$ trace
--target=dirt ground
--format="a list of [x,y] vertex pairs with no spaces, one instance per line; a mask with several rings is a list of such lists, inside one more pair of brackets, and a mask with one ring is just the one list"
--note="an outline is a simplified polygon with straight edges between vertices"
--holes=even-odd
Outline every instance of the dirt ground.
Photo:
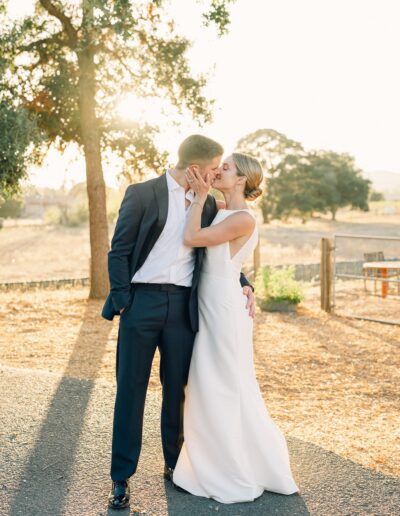
[[[255,368],[265,401],[273,418],[286,434],[320,446],[367,467],[392,475],[400,476],[399,402],[398,398],[400,327],[330,316],[319,311],[315,296],[311,296],[295,314],[257,313],[255,324],[255,345],[254,350]],[[111,323],[100,318],[101,302],[87,300],[88,288],[76,288],[63,290],[13,291],[0,293],[0,363],[22,368],[26,367],[54,371],[64,371],[66,375],[82,378],[103,378],[114,383],[115,348],[118,322]],[[160,389],[157,375],[158,361],[156,357],[150,384],[152,390]]]

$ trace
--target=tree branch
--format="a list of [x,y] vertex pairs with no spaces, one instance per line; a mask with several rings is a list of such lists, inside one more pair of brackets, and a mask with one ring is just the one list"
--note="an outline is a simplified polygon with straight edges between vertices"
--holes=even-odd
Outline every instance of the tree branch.
[[26,45],[22,45],[19,49],[20,51],[19,53],[26,51],[29,52],[34,50],[38,50],[41,46],[52,43],[65,44],[66,42],[60,36],[60,32],[49,37],[34,41]]
[[64,14],[58,7],[53,4],[51,0],[39,0],[43,8],[51,15],[57,18],[61,22],[62,26],[68,37],[70,44],[72,48],[76,46],[77,40],[77,31],[72,24],[71,19]]
[[104,51],[112,55],[123,67],[126,71],[132,78],[132,79],[139,80],[141,79],[141,76],[134,73],[123,59],[118,53],[118,52],[111,49],[106,45],[103,45],[102,48]]

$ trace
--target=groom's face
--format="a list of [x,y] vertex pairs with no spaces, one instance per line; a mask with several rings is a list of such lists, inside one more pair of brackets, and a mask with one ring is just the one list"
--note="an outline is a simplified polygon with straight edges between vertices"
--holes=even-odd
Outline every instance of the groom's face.
[[199,170],[200,174],[205,181],[208,174],[209,174],[211,180],[211,184],[213,182],[218,171],[220,163],[222,156],[217,156],[210,161],[208,162],[203,162],[203,163],[199,165]]

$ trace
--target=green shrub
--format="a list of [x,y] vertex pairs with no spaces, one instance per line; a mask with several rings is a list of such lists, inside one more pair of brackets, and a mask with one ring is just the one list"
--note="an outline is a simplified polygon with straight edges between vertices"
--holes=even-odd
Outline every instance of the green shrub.
[[256,287],[257,296],[261,304],[271,302],[287,302],[293,304],[299,304],[304,298],[302,284],[294,279],[295,271],[294,266],[282,267],[284,268],[265,267],[260,270],[257,276]]
[[44,220],[46,224],[50,224],[57,225],[61,223],[62,213],[61,215],[61,210],[56,206],[50,206],[46,208],[44,215]]
[[77,227],[82,225],[88,222],[89,218],[89,213],[87,204],[81,203],[83,204],[76,205],[69,211],[66,222],[66,225],[70,227]]

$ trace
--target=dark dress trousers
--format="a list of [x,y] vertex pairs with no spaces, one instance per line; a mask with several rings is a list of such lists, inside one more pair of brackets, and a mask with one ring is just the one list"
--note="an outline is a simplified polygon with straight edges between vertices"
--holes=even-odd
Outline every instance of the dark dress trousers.
[[[198,307],[197,290],[201,265],[205,249],[197,248],[192,284],[191,288],[173,291],[148,289],[131,283],[134,274],[142,266],[165,226],[168,213],[168,191],[166,175],[128,187],[121,205],[108,259],[108,266],[110,282],[110,293],[103,307],[102,316],[110,321],[124,308],[120,321],[117,348],[117,389],[114,414],[111,471],[111,479],[116,480],[125,480],[135,473],[141,449],[144,405],[154,353],[158,346],[160,354],[160,377],[163,394],[161,418],[161,434],[165,463],[170,467],[175,467],[183,440],[183,412],[184,390],[187,381],[195,334],[198,329]],[[203,211],[201,221],[202,227],[210,225],[217,212],[216,202],[212,196],[208,196]],[[242,273],[240,280],[242,286],[250,284]]]

